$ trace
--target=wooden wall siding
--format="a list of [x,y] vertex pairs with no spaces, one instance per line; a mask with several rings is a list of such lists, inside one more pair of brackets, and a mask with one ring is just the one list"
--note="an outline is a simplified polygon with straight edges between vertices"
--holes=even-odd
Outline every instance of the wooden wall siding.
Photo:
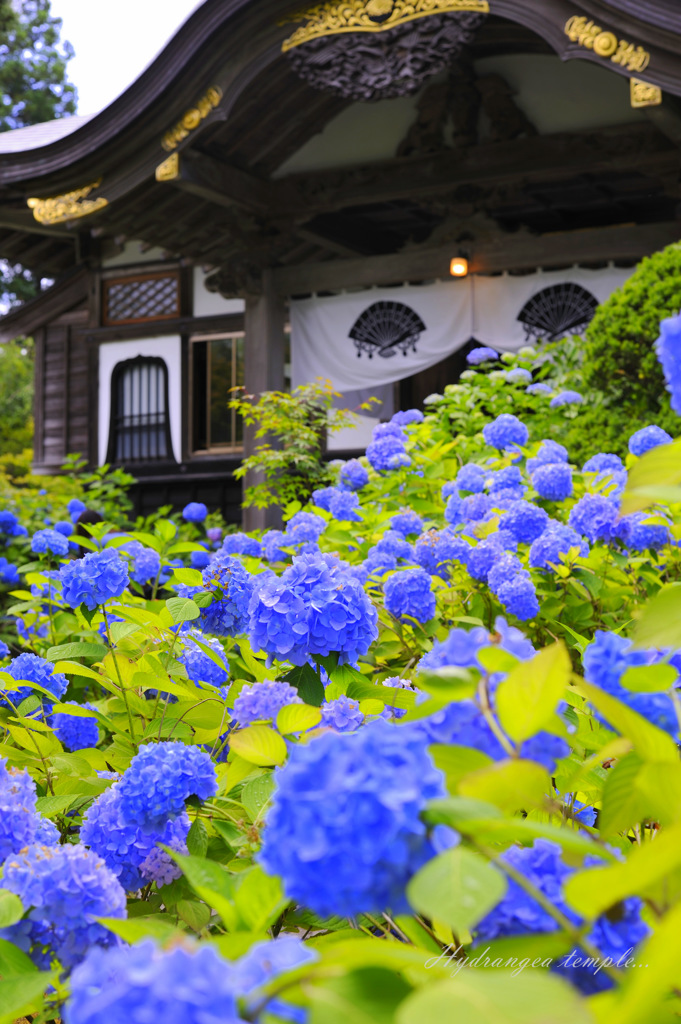
[[77,331],[88,324],[88,310],[84,309],[66,314],[44,328],[37,339],[36,360],[36,383],[35,462],[36,468],[54,472],[59,471],[67,454],[75,451],[89,456],[91,415],[88,390],[89,370],[89,355],[85,337]]

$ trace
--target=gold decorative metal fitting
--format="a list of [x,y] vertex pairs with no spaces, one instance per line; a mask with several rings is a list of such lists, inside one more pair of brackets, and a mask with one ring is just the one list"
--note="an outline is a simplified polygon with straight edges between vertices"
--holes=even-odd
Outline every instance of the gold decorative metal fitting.
[[218,107],[223,95],[222,90],[217,86],[212,86],[206,92],[196,103],[193,107],[187,110],[179,122],[163,136],[161,143],[163,149],[169,152],[173,150],[198,127],[205,118],[210,114],[212,110]]
[[662,103],[662,91],[659,87],[635,78],[630,78],[630,94],[631,106],[634,108],[640,108],[659,105]]
[[576,15],[567,20],[563,30],[570,40],[587,49],[591,49],[598,56],[619,65],[633,72],[641,72],[650,64],[651,54],[641,46],[619,38],[612,32],[604,29],[586,17]]
[[155,172],[155,179],[160,182],[171,181],[179,178],[180,164],[179,152],[173,153],[157,166]]
[[101,178],[91,184],[61,195],[43,199],[32,197],[27,199],[27,205],[32,210],[35,220],[44,225],[52,225],[84,217],[94,213],[108,205],[108,200],[103,197],[88,199],[89,194],[101,185]]
[[313,39],[344,33],[359,32],[380,32],[423,17],[452,12],[489,13],[489,0],[335,0],[331,2],[317,5],[301,12],[292,21],[306,21],[282,45],[282,52],[286,52]]

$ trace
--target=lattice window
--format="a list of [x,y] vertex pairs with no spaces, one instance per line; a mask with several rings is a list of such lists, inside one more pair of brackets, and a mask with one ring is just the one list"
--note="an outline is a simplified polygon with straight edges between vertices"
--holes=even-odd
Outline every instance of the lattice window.
[[169,431],[167,367],[161,358],[138,357],[117,364],[113,371],[111,389],[111,416],[107,462],[126,464],[162,460],[173,457]]
[[593,317],[598,304],[597,299],[586,289],[574,283],[566,282],[545,288],[532,297],[525,305],[518,316],[518,320],[524,324],[526,340],[557,340],[569,334],[582,335]]
[[180,315],[180,290],[179,273],[167,271],[107,280],[104,283],[103,306],[103,322],[107,324],[136,323],[173,318]]

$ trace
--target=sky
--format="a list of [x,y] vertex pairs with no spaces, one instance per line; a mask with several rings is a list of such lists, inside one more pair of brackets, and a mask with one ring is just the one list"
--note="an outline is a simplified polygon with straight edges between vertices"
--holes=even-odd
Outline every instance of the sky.
[[69,80],[79,89],[78,114],[90,114],[98,112],[109,104],[132,83],[153,59],[202,0],[51,0],[52,13],[63,20],[61,37],[73,44],[75,56],[68,66]]

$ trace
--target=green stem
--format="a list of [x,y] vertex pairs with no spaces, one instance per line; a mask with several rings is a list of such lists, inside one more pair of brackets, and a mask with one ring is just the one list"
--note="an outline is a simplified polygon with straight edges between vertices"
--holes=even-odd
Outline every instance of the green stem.
[[134,723],[131,709],[128,698],[127,692],[124,686],[113,645],[111,638],[109,622],[105,604],[101,604],[102,612],[104,619],[106,635],[112,655],[119,686],[127,712],[132,743],[136,743]]

